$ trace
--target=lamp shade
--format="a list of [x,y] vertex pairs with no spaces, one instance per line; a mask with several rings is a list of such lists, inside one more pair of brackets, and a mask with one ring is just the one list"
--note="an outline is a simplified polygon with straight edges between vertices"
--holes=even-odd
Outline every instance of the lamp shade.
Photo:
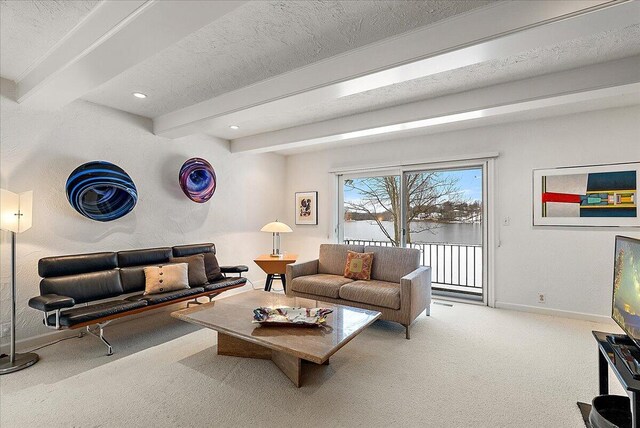
[[277,222],[271,222],[264,226],[261,230],[261,232],[280,233],[285,233],[292,232],[292,229],[287,225],[283,223],[279,222],[275,221]]
[[32,225],[32,214],[33,192],[29,191],[17,194],[4,189],[0,189],[0,229],[20,233],[29,229]]

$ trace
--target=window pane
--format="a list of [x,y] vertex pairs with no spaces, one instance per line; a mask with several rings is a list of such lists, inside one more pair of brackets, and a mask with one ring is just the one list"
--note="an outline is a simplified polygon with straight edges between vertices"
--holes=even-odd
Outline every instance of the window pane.
[[408,246],[421,250],[421,263],[431,267],[432,285],[435,290],[481,296],[483,291],[482,284],[483,249],[482,244],[482,192],[482,168],[468,168],[470,169],[428,170],[410,173],[405,175],[407,202],[407,232],[405,238]]
[[344,200],[344,243],[361,243],[374,245],[393,246],[401,246],[402,221],[400,214],[400,176],[394,175],[348,179],[344,180],[343,192]]
[[414,243],[448,243],[474,245],[482,245],[482,169],[475,169],[430,171],[407,174],[407,219],[408,229],[406,239],[407,244]]

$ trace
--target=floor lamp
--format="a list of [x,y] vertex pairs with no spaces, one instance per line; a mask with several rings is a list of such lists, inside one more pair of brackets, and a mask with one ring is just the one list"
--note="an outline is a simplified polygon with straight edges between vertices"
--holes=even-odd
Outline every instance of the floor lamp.
[[19,194],[12,193],[4,189],[0,189],[0,229],[11,232],[11,273],[12,277],[11,286],[11,337],[10,354],[0,356],[0,375],[17,371],[28,367],[34,364],[38,361],[38,355],[34,353],[26,353],[20,354],[15,352],[16,297],[16,234],[21,233],[32,227],[32,208],[33,192],[30,191]]

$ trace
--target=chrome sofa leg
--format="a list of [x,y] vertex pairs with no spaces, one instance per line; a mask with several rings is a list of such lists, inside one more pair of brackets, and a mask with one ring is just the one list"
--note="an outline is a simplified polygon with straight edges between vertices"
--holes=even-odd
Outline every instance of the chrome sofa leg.
[[192,301],[188,301],[187,304],[187,308],[191,307],[189,306],[192,305],[201,305],[202,303],[197,300],[197,298]]
[[104,327],[111,321],[108,321],[104,323],[95,324],[99,327],[99,331],[98,333],[92,330],[91,330],[89,326],[86,327],[88,333],[100,339],[107,347],[107,356],[111,356],[113,353],[113,349],[110,343],[105,339],[104,334]]

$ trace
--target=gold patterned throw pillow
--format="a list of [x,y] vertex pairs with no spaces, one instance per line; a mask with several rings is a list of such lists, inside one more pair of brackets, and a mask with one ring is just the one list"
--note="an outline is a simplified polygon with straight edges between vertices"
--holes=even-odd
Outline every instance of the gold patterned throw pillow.
[[179,263],[177,264],[172,264],[144,267],[145,279],[145,290],[144,295],[161,293],[171,291],[189,288],[188,273],[188,263]]
[[370,280],[374,253],[359,253],[351,251],[348,251],[346,264],[344,272],[344,277],[356,280]]

